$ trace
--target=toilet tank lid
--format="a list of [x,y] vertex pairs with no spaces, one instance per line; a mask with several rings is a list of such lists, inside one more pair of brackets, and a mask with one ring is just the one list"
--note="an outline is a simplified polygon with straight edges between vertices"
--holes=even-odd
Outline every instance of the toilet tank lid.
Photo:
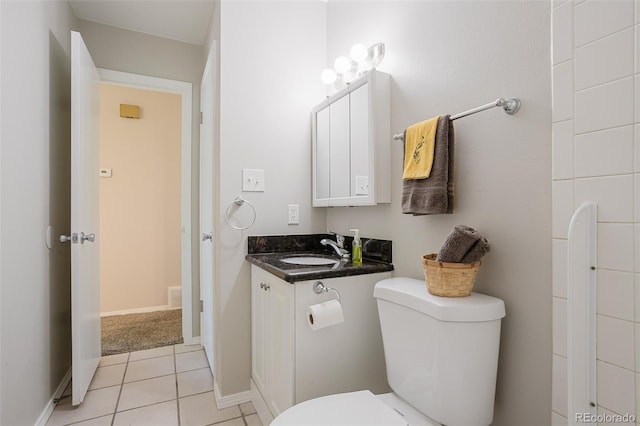
[[374,297],[401,305],[423,313],[441,321],[460,322],[479,322],[500,319],[505,316],[505,306],[502,300],[488,295],[472,292],[470,296],[453,298],[434,296],[428,292],[425,281],[411,278],[395,277],[382,280],[376,284],[374,291]]

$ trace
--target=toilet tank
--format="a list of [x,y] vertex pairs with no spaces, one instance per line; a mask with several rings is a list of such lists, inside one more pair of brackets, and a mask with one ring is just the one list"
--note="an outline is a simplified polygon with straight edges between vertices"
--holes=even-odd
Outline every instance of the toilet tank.
[[500,335],[501,320],[505,315],[504,303],[501,299],[473,292],[469,297],[451,298],[434,296],[428,293],[424,280],[397,277],[383,280],[375,284],[374,295],[377,301],[385,355],[388,382],[396,394],[433,420],[449,426],[468,425],[489,425],[493,419],[495,391]]

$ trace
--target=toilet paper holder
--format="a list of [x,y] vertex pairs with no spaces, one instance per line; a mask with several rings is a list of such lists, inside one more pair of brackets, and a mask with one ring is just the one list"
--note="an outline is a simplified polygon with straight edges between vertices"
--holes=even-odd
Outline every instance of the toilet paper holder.
[[321,281],[316,281],[313,286],[313,289],[314,293],[318,294],[327,293],[331,291],[335,292],[337,297],[338,302],[341,302],[341,297],[339,291],[335,288],[325,286]]

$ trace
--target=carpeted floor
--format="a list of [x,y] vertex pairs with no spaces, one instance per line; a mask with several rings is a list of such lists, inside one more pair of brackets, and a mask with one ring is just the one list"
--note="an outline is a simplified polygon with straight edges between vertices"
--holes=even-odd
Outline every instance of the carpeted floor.
[[101,318],[102,328],[102,356],[129,352],[176,344],[183,342],[182,334],[181,309],[175,309],[155,312],[110,316]]

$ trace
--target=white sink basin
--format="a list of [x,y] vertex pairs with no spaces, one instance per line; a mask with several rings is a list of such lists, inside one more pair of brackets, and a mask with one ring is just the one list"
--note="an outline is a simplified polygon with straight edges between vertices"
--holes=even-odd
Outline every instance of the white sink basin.
[[308,256],[310,257],[302,256],[297,256],[293,257],[290,257],[280,260],[285,263],[291,264],[306,265],[315,265],[317,266],[322,265],[333,265],[340,262],[338,260],[330,259],[322,257],[316,257]]

